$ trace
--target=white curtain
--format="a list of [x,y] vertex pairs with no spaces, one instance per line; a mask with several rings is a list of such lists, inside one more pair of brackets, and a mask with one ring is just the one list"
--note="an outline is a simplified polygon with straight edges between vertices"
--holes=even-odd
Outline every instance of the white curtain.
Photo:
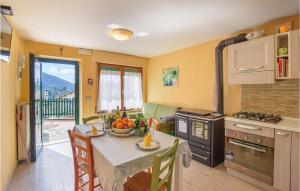
[[124,75],[124,105],[126,109],[137,108],[141,108],[143,103],[142,86],[142,77],[140,72],[132,70],[126,70],[125,68]]
[[112,69],[101,69],[100,73],[99,84],[99,88],[98,111],[104,110],[108,110],[110,111],[117,108],[118,105],[120,109],[121,107],[121,83],[120,70]]

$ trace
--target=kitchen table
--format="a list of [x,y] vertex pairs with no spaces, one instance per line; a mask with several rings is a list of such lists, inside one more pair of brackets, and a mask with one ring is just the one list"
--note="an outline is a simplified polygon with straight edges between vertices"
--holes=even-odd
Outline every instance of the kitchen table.
[[[138,149],[135,143],[142,138],[137,136],[123,137],[116,137],[107,133],[103,136],[92,138],[92,142],[94,155],[94,164],[95,172],[99,179],[105,191],[123,191],[123,183],[125,182],[126,178],[135,174],[152,166],[154,156],[165,151],[173,145],[175,137],[169,135],[158,131],[153,131],[153,139],[160,143],[160,148],[153,151],[143,151]],[[189,167],[192,156],[188,143],[184,140],[180,140],[179,142],[175,164],[173,184],[173,190],[178,191],[182,191],[182,167]],[[91,129],[91,125],[77,125],[74,129],[82,134],[84,134]]]

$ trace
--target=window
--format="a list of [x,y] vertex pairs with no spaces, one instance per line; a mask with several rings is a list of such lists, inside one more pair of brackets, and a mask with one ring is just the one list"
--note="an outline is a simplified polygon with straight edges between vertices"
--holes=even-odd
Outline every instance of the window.
[[143,102],[142,89],[142,68],[124,66],[101,64],[99,68],[99,87],[98,110],[102,111],[106,110],[110,111],[117,108],[117,107],[121,108],[132,109],[141,108]]

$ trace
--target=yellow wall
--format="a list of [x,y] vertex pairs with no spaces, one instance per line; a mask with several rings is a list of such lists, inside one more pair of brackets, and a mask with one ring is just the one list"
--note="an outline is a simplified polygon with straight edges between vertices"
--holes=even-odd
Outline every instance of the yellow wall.
[[1,190],[6,190],[7,187],[12,176],[17,163],[17,159],[16,144],[17,143],[16,136],[16,105],[20,100],[21,86],[20,81],[17,80],[17,66],[19,59],[21,55],[24,51],[24,44],[23,40],[19,37],[16,31],[14,29],[12,40],[10,55],[10,60],[9,64],[0,63],[0,162],[0,172],[1,170],[0,180]]
[[[211,110],[215,110],[214,92],[215,88],[215,48],[221,40],[231,37],[233,35],[229,35],[222,38],[184,49],[156,57],[150,59],[147,71],[148,72],[147,85],[147,101],[150,102],[159,103],[178,106],[189,108],[198,108]],[[225,113],[231,114],[232,112],[240,110],[241,106],[240,101],[240,85],[228,85],[227,48],[224,51],[224,101]],[[179,86],[173,87],[164,87],[162,84],[162,68],[175,67],[179,66]],[[299,21],[298,16],[291,16],[293,17],[282,18],[257,27],[260,29],[264,29],[266,35],[274,34],[276,25],[284,22],[291,21],[293,22],[293,28],[299,28]]]
[[[96,99],[97,87],[97,62],[115,64],[135,66],[143,67],[143,73],[146,74],[146,68],[149,59],[145,58],[128,55],[108,52],[95,50],[93,51],[92,55],[82,55],[78,54],[78,49],[76,48],[62,46],[50,44],[40,43],[29,41],[25,41],[26,62],[25,69],[23,73],[22,88],[22,100],[28,102],[30,98],[29,95],[29,53],[43,56],[67,59],[75,59],[79,61],[80,78],[81,84],[80,90],[81,104],[81,111],[82,117],[89,116],[95,114]],[[94,81],[94,85],[91,87],[88,86],[87,81],[91,77]],[[146,95],[146,75],[144,77],[144,95]],[[85,101],[85,96],[91,96],[91,101]],[[63,52],[61,56],[60,48],[63,48]]]

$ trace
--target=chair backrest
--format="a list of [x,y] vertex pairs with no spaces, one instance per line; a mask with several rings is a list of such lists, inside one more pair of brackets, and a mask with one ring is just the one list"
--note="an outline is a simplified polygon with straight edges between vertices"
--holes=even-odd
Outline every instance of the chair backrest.
[[84,124],[86,124],[92,121],[98,120],[101,118],[98,116],[89,116],[91,117],[82,118],[83,125]]
[[[151,191],[158,191],[162,186],[166,186],[167,187],[167,191],[171,191],[172,180],[173,168],[175,160],[179,139],[175,139],[174,144],[169,150],[162,154],[155,156],[153,164],[153,168],[151,184]],[[163,175],[163,177],[159,176]],[[167,172],[164,171],[168,170],[167,171]]]
[[68,132],[71,144],[73,155],[74,164],[75,172],[77,168],[78,170],[79,165],[82,165],[86,167],[87,173],[91,174],[94,173],[94,163],[93,150],[91,140],[91,139],[92,138],[83,136],[78,133],[68,130]]

